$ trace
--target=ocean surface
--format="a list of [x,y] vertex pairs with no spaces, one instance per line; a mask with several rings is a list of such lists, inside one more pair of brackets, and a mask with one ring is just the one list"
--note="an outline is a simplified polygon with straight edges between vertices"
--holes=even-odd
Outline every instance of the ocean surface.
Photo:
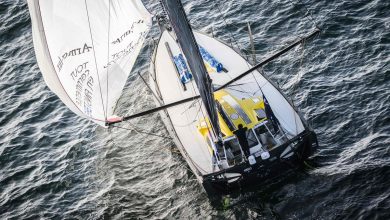
[[[215,203],[210,201],[176,149],[158,115],[137,119],[123,125],[131,130],[117,129],[105,130],[71,112],[46,86],[37,65],[32,41],[31,26],[26,0],[0,0],[0,219],[160,219],[164,218],[185,219],[390,219],[390,0],[355,0],[325,1],[293,0],[288,1],[254,0],[184,1],[185,9],[194,28],[213,35],[250,55],[250,45],[246,26],[249,21],[254,35],[257,60],[262,60],[276,50],[320,26],[322,31],[320,35],[266,66],[264,70],[293,100],[318,134],[320,147],[310,160],[307,167],[288,174],[277,181],[223,198]],[[154,28],[128,81],[117,110],[119,116],[154,107],[151,94],[135,72],[141,71],[146,78],[153,37],[157,37],[158,29]],[[145,2],[150,11],[156,13],[161,9],[157,1]],[[159,136],[148,135],[144,132],[154,133]]]

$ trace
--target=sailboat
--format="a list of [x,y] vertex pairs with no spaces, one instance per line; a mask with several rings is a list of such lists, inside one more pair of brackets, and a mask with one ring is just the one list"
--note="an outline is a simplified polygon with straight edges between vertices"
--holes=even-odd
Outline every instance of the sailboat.
[[[139,117],[158,112],[174,142],[199,182],[208,193],[227,192],[239,188],[255,185],[265,180],[279,175],[296,164],[300,164],[311,155],[318,145],[316,135],[292,103],[267,76],[261,72],[260,68],[318,33],[318,29],[301,38],[257,64],[251,64],[236,51],[223,42],[200,32],[192,30],[180,0],[160,0],[163,7],[162,15],[152,16],[140,0],[28,0],[32,24],[33,41],[37,60],[46,84],[63,102],[67,107],[78,115],[90,120],[105,128]],[[149,110],[126,116],[116,116],[114,111],[128,77],[140,52],[147,35],[153,24],[157,24],[161,31],[150,65],[149,83],[145,83],[153,94],[156,107]]]

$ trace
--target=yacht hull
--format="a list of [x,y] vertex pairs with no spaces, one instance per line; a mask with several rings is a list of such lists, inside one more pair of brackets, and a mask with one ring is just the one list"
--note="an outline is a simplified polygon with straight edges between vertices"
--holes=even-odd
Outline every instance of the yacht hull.
[[[284,124],[290,139],[287,143],[280,145],[269,151],[270,155],[269,159],[263,160],[257,154],[256,164],[252,165],[247,162],[240,163],[225,169],[215,166],[213,156],[207,142],[198,130],[200,122],[205,118],[203,105],[197,100],[166,109],[160,112],[161,117],[176,145],[196,177],[208,194],[221,193],[227,193],[241,188],[259,184],[267,179],[278,176],[288,170],[296,167],[309,157],[317,145],[317,138],[289,101],[267,77],[256,71],[251,75],[237,82],[239,90],[258,96],[262,94],[266,95],[277,117]],[[175,65],[172,61],[172,55],[180,54],[180,49],[171,33],[166,31],[161,35],[154,54],[150,74],[150,86],[154,94],[155,103],[159,106],[195,96],[199,93],[193,81],[185,84],[180,82]],[[204,47],[220,61],[224,64],[228,71],[224,73],[215,73],[209,74],[215,85],[221,85],[240,74],[252,66],[239,54],[223,43],[203,34],[195,33],[198,43]],[[262,89],[258,90],[260,85]]]

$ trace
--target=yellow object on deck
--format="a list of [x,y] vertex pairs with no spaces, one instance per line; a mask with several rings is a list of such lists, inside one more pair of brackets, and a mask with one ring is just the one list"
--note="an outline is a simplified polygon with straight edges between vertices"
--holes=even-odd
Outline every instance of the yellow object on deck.
[[[214,97],[216,101],[218,108],[218,115],[220,127],[225,139],[233,135],[233,131],[237,129],[238,125],[241,124],[249,129],[253,127],[266,119],[265,115],[264,104],[262,97],[248,97],[240,99],[234,96],[227,91],[223,89],[218,91],[214,93]],[[209,132],[210,126],[208,119],[206,120],[202,119],[198,128],[199,131],[203,137],[206,137]],[[202,123],[208,126],[200,126]]]

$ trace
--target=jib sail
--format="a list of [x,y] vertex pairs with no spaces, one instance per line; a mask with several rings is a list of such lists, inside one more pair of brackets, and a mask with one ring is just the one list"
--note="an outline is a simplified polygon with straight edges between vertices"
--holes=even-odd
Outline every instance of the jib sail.
[[104,126],[107,119],[111,117],[117,101],[121,94],[127,78],[139,53],[152,22],[151,17],[140,0],[27,0],[31,16],[33,33],[34,46],[38,63],[45,81],[48,86],[72,111],[97,123]]

